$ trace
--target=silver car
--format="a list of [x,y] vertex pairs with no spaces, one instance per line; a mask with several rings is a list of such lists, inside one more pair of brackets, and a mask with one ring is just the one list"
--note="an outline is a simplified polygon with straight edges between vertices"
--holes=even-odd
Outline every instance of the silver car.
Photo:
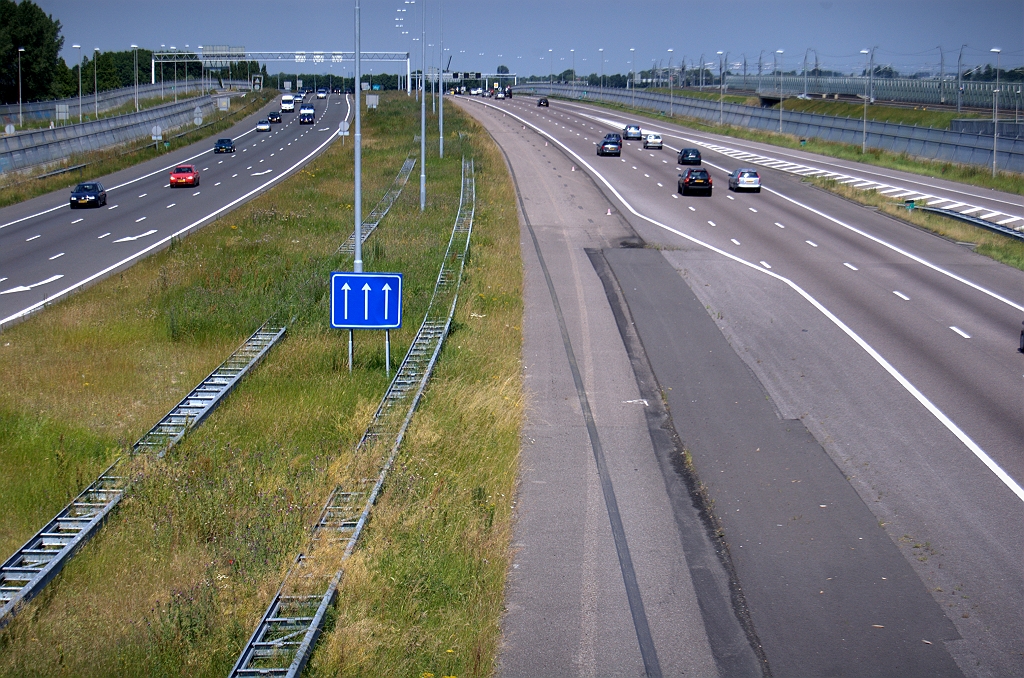
[[651,148],[659,150],[663,148],[663,141],[661,135],[652,133],[646,135],[643,141],[643,148],[647,149]]
[[728,188],[733,191],[748,190],[759,193],[761,189],[760,178],[756,170],[749,168],[740,168],[729,174],[728,179]]

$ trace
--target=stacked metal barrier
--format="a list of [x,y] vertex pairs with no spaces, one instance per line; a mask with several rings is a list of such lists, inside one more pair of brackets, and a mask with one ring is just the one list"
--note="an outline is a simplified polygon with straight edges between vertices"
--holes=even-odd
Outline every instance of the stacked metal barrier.
[[[355,451],[351,478],[335,488],[313,528],[309,548],[297,557],[231,671],[231,676],[298,676],[311,656],[328,609],[333,603],[343,576],[343,565],[354,550],[396,457],[403,438],[431,374],[452,321],[469,246],[475,208],[474,163],[463,159],[463,177],[459,211],[425,318],[412,344]],[[371,488],[358,471],[375,465],[380,471]]]
[[[415,158],[410,157],[406,159],[399,173],[388,190],[380,201],[361,224],[361,244],[365,242],[383,219],[399,196],[407,182],[416,162]],[[354,253],[355,247],[355,235],[354,231],[339,249],[339,253]]]
[[9,558],[0,568],[0,627],[5,626],[20,607],[37,595],[56,576],[82,545],[98,531],[107,517],[120,501],[129,483],[122,473],[126,464],[135,454],[148,453],[161,456],[207,417],[286,332],[285,326],[272,326],[268,323],[256,331],[225,361],[184,398],[133,446],[131,455],[119,459],[112,464],[87,488]]

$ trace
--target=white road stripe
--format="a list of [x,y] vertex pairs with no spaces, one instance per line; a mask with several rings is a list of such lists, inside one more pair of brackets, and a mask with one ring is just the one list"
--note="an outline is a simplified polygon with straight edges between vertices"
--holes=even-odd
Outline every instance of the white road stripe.
[[898,291],[894,290],[893,294],[906,301],[910,301],[910,298],[904,294]]
[[949,328],[964,338],[969,339],[971,338],[970,335],[959,328],[955,326],[950,326]]

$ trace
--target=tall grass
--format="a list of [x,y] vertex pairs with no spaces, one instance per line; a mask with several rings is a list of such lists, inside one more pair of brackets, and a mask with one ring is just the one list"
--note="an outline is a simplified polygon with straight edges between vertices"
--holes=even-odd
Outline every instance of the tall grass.
[[[172,248],[10,330],[0,338],[0,372],[6,374],[0,400],[0,465],[20,461],[34,471],[0,488],[0,500],[24,497],[0,527],[0,541],[9,553],[100,469],[113,452],[138,436],[270,314],[294,320],[286,338],[209,419],[163,459],[139,458],[132,464],[136,482],[106,527],[0,635],[0,675],[224,675],[230,668],[344,467],[385,387],[383,334],[357,333],[354,372],[348,373],[345,336],[327,329],[328,273],[351,267],[351,258],[335,253],[352,229],[351,145],[335,144],[300,174]],[[458,651],[444,654],[457,666],[477,666],[486,675],[496,648],[518,438],[520,285],[518,225],[504,166],[477,127],[455,111],[446,120],[448,158],[428,157],[428,207],[421,215],[416,190],[406,191],[364,249],[365,268],[405,273],[405,325],[392,333],[393,353],[404,354],[424,313],[458,205],[461,152],[477,156],[478,218],[457,325],[402,454],[400,469],[389,486],[342,592],[337,616],[315,659],[317,672],[381,675],[377,667],[426,665],[425,650],[398,647],[391,630],[462,637]],[[416,103],[397,93],[382,97],[381,108],[364,114],[364,194],[367,203],[382,195],[414,145]],[[386,572],[399,561],[413,579],[442,582],[449,595],[391,597]],[[361,642],[357,662],[345,640],[360,628],[389,629]],[[436,618],[408,617],[409,604],[439,612]],[[67,340],[48,344],[48,330],[67,326]],[[382,604],[365,608],[356,593],[375,595]],[[445,547],[423,559],[423,544]],[[376,592],[353,585],[360,581],[375,581]]]

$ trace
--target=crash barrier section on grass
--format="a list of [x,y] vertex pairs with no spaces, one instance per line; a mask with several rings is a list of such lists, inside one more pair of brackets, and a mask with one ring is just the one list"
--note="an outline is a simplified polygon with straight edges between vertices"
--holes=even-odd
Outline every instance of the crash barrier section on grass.
[[[388,190],[380,201],[361,224],[361,244],[366,241],[386,215],[401,193],[415,165],[416,159],[411,157],[406,159],[399,173]],[[339,253],[355,254],[355,235],[354,231],[339,249]]]
[[0,628],[6,625],[21,607],[42,591],[74,555],[100,528],[110,513],[120,501],[129,484],[125,475],[129,461],[137,454],[163,455],[209,415],[285,333],[287,328],[267,322],[247,339],[237,350],[173,408],[145,435],[133,446],[131,453],[116,460],[99,477],[7,560],[0,569]]
[[452,322],[469,247],[475,209],[475,184],[474,163],[463,158],[460,207],[424,321],[354,453],[355,464],[369,460],[379,463],[379,473],[373,486],[367,489],[370,480],[352,479],[334,489],[315,525],[306,552],[298,555],[231,671],[231,676],[299,676],[312,654],[328,609],[334,602],[343,574],[344,563],[354,550],[396,457],[404,436],[430,377]]
[[[620,89],[587,88],[533,83],[512,88],[519,94],[555,95],[585,101],[600,101],[641,108],[700,119],[713,124],[719,123],[771,132],[781,132],[795,136],[861,146],[865,123],[859,118],[846,118],[782,110],[781,116],[778,108],[762,108],[689,97]],[[872,121],[867,120],[867,147],[938,161],[992,167],[993,137],[938,129]],[[997,168],[1005,171],[1024,172],[1024,138],[1000,139],[997,143]]]
[[[955,76],[939,79],[897,78],[842,76],[816,76],[809,73],[805,82],[804,75],[782,75],[772,74],[755,75],[725,75],[726,90],[753,90],[767,97],[778,97],[780,90],[787,97],[801,95],[805,92],[813,98],[835,94],[850,96],[873,96],[876,101],[887,101],[923,105],[956,106],[958,85]],[[961,83],[964,89],[960,97],[961,106],[991,110],[993,106],[993,92],[996,88],[996,82],[966,80]],[[1013,111],[1015,106],[1024,107],[1023,94],[1017,92],[1020,83],[1001,82],[998,93],[1000,110]],[[717,91],[718,84],[703,87],[708,91]]]
[[38,131],[0,138],[0,173],[27,168],[65,159],[75,154],[101,150],[113,146],[151,137],[151,131],[154,126],[159,126],[162,132],[194,123],[196,108],[205,118],[214,112],[215,100],[207,95],[167,104],[138,112],[81,124]]

